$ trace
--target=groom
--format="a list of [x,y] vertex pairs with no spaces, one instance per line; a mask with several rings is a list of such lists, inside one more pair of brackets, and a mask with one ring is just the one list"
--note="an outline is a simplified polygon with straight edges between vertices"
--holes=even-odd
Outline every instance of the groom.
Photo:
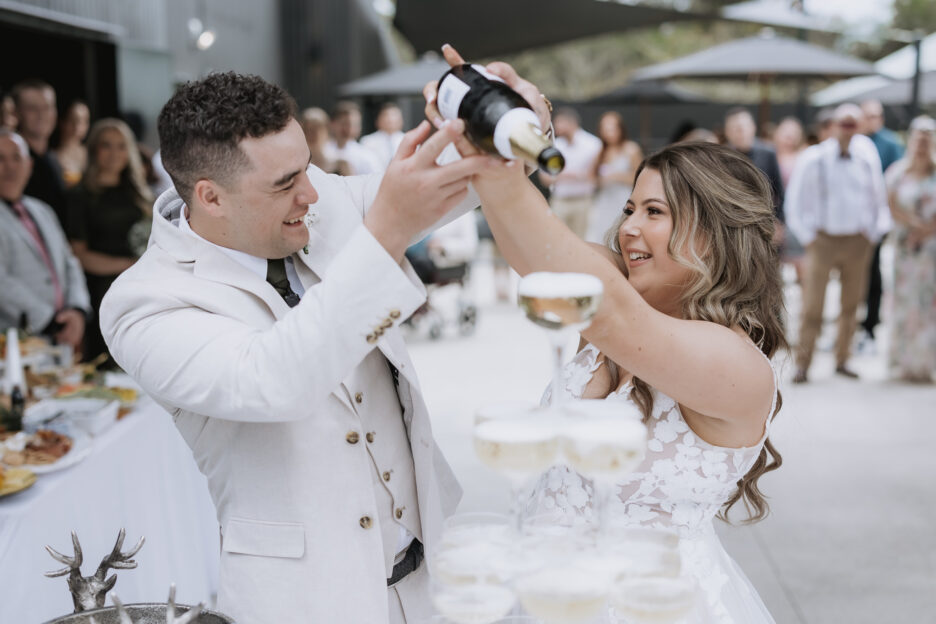
[[468,195],[469,178],[491,164],[490,157],[474,155],[441,166],[435,161],[447,144],[464,142],[462,122],[449,123],[431,137],[427,121],[407,134],[384,176],[344,178],[326,174],[314,166],[291,99],[283,90],[256,77],[224,72],[182,86],[162,109],[158,125],[163,162],[175,185],[156,201],[150,249],[111,288],[101,307],[101,328],[114,359],[170,414],[207,478],[222,534],[219,609],[240,623],[347,622],[372,624],[418,622],[430,614],[424,550],[432,547],[444,517],[455,509],[461,491],[433,439],[426,407],[398,326],[424,302],[425,291],[403,256],[406,246],[433,225],[477,205]]

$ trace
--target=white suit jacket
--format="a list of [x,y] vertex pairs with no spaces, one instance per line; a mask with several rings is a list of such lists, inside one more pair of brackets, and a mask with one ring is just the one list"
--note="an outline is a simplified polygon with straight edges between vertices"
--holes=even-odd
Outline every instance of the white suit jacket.
[[379,177],[340,178],[310,167],[308,173],[321,198],[313,207],[319,219],[310,229],[309,252],[296,255],[322,282],[308,285],[300,303],[291,310],[267,282],[246,270],[218,249],[178,230],[170,221],[179,217],[184,205],[172,188],[158,199],[149,249],[135,265],[120,276],[103,301],[100,318],[104,337],[117,362],[170,412],[208,481],[223,535],[218,609],[242,624],[302,622],[380,624],[388,621],[385,563],[374,490],[373,465],[366,451],[362,426],[342,383],[375,346],[400,372],[400,393],[414,461],[423,540],[430,551],[444,516],[453,511],[462,493],[433,439],[427,410],[398,326],[424,301],[425,291],[407,263],[402,270],[363,225],[362,219],[379,186]]

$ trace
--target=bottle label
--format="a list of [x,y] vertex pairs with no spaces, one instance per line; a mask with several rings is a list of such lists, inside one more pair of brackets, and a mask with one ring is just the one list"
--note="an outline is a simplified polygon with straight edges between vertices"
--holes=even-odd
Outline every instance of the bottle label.
[[530,124],[540,129],[540,123],[538,117],[532,110],[525,108],[514,108],[503,115],[498,121],[495,127],[494,136],[494,144],[499,154],[505,158],[510,159],[518,158],[521,156],[515,154],[510,143],[511,135],[516,131],[517,127],[523,124]]
[[470,89],[469,85],[464,82],[452,74],[448,74],[442,81],[438,88],[437,99],[437,106],[443,118],[447,120],[453,120],[458,118],[458,111],[463,99]]

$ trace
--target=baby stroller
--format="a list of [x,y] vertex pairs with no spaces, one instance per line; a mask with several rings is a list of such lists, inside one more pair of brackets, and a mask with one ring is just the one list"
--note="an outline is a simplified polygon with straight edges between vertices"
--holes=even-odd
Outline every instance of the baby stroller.
[[[427,300],[405,323],[416,329],[427,328],[430,339],[439,340],[447,326],[454,326],[460,336],[469,336],[475,331],[478,317],[478,309],[471,300],[466,287],[470,272],[470,263],[477,249],[478,239],[474,215],[470,213],[442,227],[429,237],[410,247],[405,253],[415,271],[427,288]],[[442,289],[449,286],[458,287],[454,306],[435,305],[433,301],[441,298]]]

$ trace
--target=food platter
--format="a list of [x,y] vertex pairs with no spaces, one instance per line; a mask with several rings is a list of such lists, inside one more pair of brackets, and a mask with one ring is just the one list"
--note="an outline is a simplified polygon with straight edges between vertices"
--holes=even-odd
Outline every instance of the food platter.
[[60,470],[76,464],[86,458],[92,452],[92,440],[86,433],[76,431],[68,437],[50,430],[41,430],[35,434],[17,434],[16,439],[9,439],[0,445],[0,450],[3,454],[3,463],[12,468],[24,468],[35,474],[43,474]]
[[24,468],[9,468],[2,470],[3,477],[0,483],[0,498],[19,492],[28,488],[36,482],[37,478],[35,473],[28,469]]

